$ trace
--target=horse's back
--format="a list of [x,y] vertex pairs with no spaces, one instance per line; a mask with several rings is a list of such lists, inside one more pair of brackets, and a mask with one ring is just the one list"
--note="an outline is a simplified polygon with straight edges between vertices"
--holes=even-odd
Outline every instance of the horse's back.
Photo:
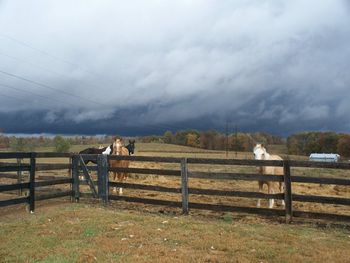
[[79,154],[91,154],[91,149],[93,148],[88,148],[86,149],[85,149],[79,152]]
[[[277,175],[282,175],[284,174],[283,167],[275,166],[268,166],[264,167],[264,174]],[[270,155],[268,160],[283,160],[280,156],[276,155]]]

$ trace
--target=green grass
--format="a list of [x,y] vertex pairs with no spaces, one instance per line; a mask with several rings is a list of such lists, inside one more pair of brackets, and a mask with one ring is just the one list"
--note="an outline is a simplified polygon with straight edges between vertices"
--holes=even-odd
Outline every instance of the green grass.
[[96,205],[76,204],[67,203],[59,205],[39,208],[34,215],[24,213],[9,215],[0,218],[1,239],[0,244],[0,262],[151,262],[236,262],[346,262],[350,257],[350,230],[335,228],[318,228],[312,225],[290,225],[274,223],[262,220],[258,221],[240,220],[230,213],[224,214],[222,218],[213,218],[209,219],[201,216],[161,215],[149,213],[130,211],[121,211],[114,208],[102,208]]

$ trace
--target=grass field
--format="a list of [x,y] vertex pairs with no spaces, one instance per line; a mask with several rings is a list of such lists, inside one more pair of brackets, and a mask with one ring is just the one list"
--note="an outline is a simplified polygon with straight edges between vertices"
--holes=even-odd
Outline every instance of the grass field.
[[[318,227],[319,222],[311,221],[296,221],[291,225],[282,224],[284,218],[252,216],[235,213],[224,213],[196,210],[191,210],[189,216],[181,216],[181,209],[122,202],[112,202],[107,209],[86,199],[79,204],[70,203],[66,198],[53,201],[38,202],[36,213],[32,215],[26,213],[22,206],[0,208],[0,262],[350,262],[350,235],[349,226],[344,224],[335,226],[328,222],[322,222],[326,227]],[[252,153],[230,152],[227,157],[225,152],[204,150],[180,146],[154,143],[146,144],[138,143],[135,155],[216,158],[252,158]],[[190,177],[189,186],[197,188],[248,191],[257,191],[257,182],[195,179]],[[293,192],[304,194],[345,197],[350,198],[349,187],[339,187],[331,185],[299,184],[293,183]],[[131,174],[126,182],[180,188],[180,178],[155,175]],[[190,195],[190,202],[248,206],[255,207],[256,203],[255,199],[194,195]],[[337,213],[350,215],[350,207],[340,206],[293,202],[293,208],[298,210]],[[221,172],[255,172],[255,167],[215,165],[189,165],[190,170]],[[308,169],[294,168],[291,174],[301,174],[307,176],[320,176],[350,178],[350,171],[336,171],[329,169]],[[124,189],[124,195],[129,196],[180,201],[181,197],[177,194]],[[150,163],[134,162],[130,166],[161,169],[180,169],[179,164]],[[37,173],[37,176],[68,176],[67,171],[46,171]],[[68,158],[49,158],[37,160],[40,163],[68,163]],[[73,147],[72,151],[76,152],[89,146],[82,145]],[[271,153],[280,153],[284,150],[279,147],[271,148]],[[290,159],[305,159],[305,157],[291,156]],[[39,151],[51,151],[54,149],[42,148]],[[1,183],[9,183],[11,179],[2,180]],[[267,207],[267,199],[261,204]],[[48,187],[46,191],[57,189]],[[283,209],[279,203],[276,208]]]
[[231,214],[226,214],[221,218],[197,216],[183,216],[176,214],[168,214],[150,213],[131,210],[121,210],[114,208],[104,208],[96,204],[84,204],[64,203],[55,201],[50,204],[41,205],[33,216],[22,211],[3,213],[0,217],[0,262],[7,262],[350,262],[350,231],[344,228],[334,227],[317,227],[313,225],[282,224],[262,219],[258,221],[253,220],[236,218]]

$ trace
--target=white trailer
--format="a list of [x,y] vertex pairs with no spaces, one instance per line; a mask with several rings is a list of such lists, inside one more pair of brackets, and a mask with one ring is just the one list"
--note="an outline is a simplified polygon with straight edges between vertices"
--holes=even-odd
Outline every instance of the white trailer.
[[338,162],[340,158],[340,156],[339,154],[327,153],[311,153],[309,157],[309,161],[329,162]]

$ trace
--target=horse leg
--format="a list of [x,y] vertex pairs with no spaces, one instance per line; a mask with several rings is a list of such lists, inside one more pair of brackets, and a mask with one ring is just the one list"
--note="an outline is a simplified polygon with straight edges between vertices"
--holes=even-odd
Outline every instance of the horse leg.
[[[119,189],[119,195],[123,195],[123,190],[121,186]],[[121,182],[122,182],[122,181],[121,180]]]
[[[115,181],[117,176],[117,173],[113,171],[113,181]],[[116,193],[117,192],[117,188],[115,187],[113,187],[113,192]]]
[[[123,173],[120,173],[119,178],[120,182],[123,182],[125,178],[125,173],[121,172]],[[119,189],[119,195],[123,195],[123,190],[121,186]]]
[[[262,193],[263,191],[263,182],[259,181],[258,180],[259,192]],[[261,204],[261,200],[262,199],[258,198],[257,203],[257,207],[260,208]]]
[[[280,193],[284,193],[284,187],[285,189],[284,184],[284,182],[280,182],[279,186],[280,192]],[[283,198],[281,202],[283,206],[284,208],[285,206],[285,202]]]
[[[274,194],[274,191],[270,183],[268,185],[268,193],[270,194]],[[274,204],[274,199],[272,198],[270,199],[269,200],[269,208],[273,208]]]

